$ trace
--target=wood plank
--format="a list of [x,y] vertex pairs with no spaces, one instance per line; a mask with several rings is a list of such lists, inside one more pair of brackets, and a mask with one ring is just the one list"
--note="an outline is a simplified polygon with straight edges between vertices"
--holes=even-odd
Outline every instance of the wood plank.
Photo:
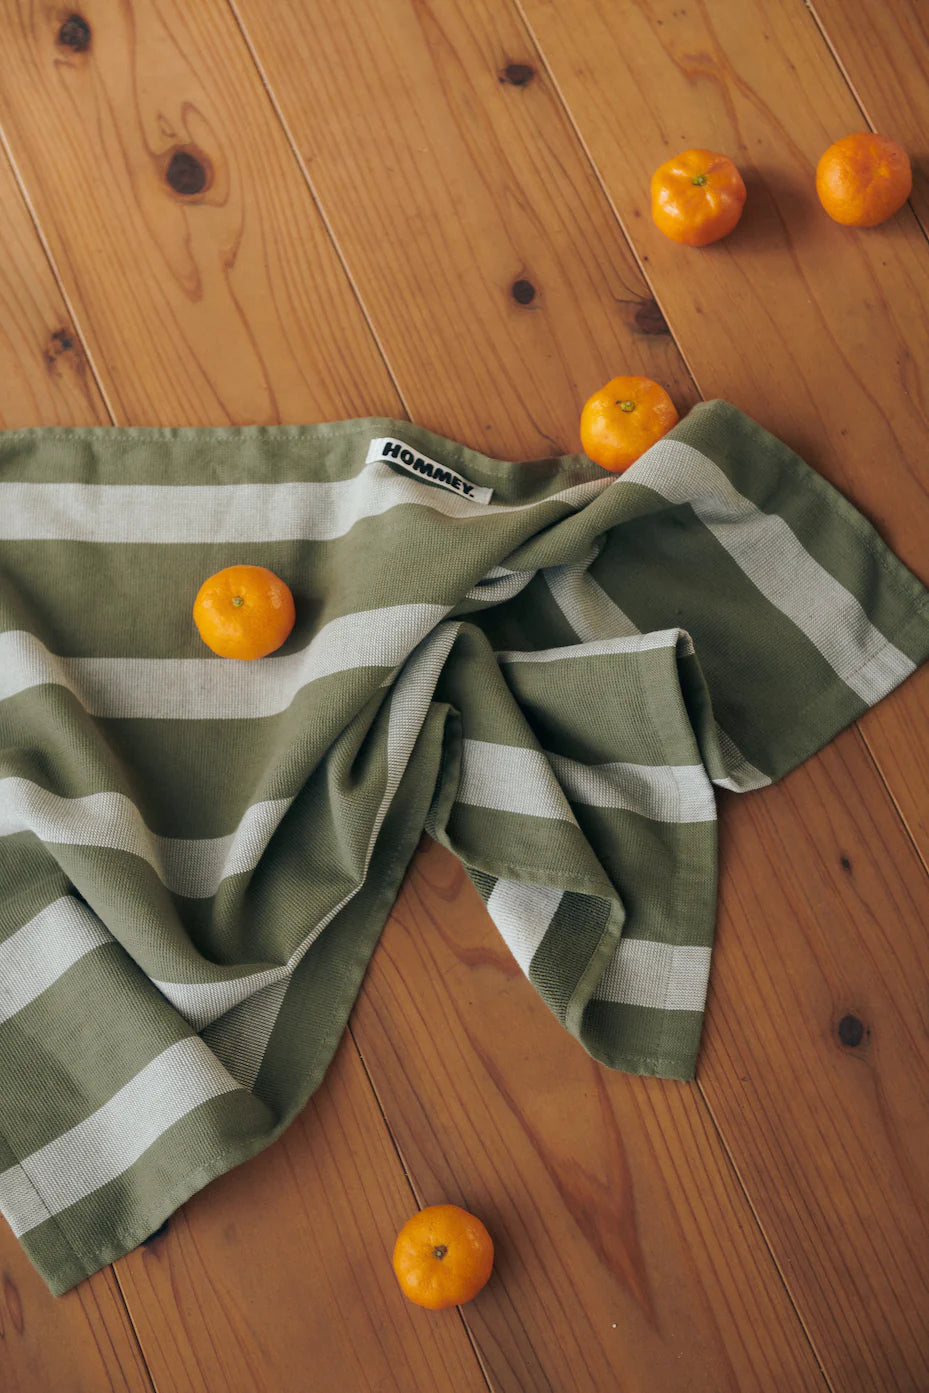
[[126,1393],[151,1393],[153,1387],[113,1271],[100,1272],[60,1299],[51,1296],[41,1277],[34,1269],[6,1223],[0,1220],[0,1386],[4,1393]]
[[[224,6],[93,5],[82,8],[92,39],[83,53],[64,52],[54,41],[63,13],[7,4],[10,42],[0,60],[0,120],[120,422],[169,424],[314,419],[372,413],[403,414],[397,394],[235,26]],[[247,1168],[220,1179],[151,1245],[115,1265],[158,1388],[294,1388],[324,1369],[332,1389],[484,1388],[478,1364],[457,1316],[429,1325],[407,1308],[389,1268],[393,1236],[412,1208],[408,1187],[365,1074],[349,1050],[326,1091],[281,1143]],[[202,195],[179,202],[162,177],[172,149],[192,145],[210,160],[214,177]],[[248,1332],[227,1351],[210,1337],[232,1325]],[[325,1189],[303,1197],[301,1173]],[[33,1393],[68,1383],[23,1383]]]
[[[113,1272],[101,1272],[60,1301],[52,1297],[7,1225],[0,1220],[0,1385],[6,1393],[34,1393],[52,1389],[78,1393],[103,1393],[103,1389],[142,1393],[152,1387]],[[6,157],[0,151],[0,243],[5,251],[0,268],[0,428],[34,424],[105,423],[107,413],[87,365],[83,347],[58,289]]]
[[929,108],[929,25],[924,7],[909,0],[858,0],[853,8],[836,0],[811,0],[810,7],[843,71],[869,126],[898,140],[910,153],[914,168],[914,187],[910,202],[924,229],[929,229],[929,170],[926,163],[925,134]]
[[[729,398],[791,444],[858,505],[907,564],[929,583],[929,504],[925,460],[929,407],[919,369],[929,358],[929,265],[922,230],[908,209],[880,229],[841,228],[827,217],[815,197],[814,172],[819,155],[836,137],[862,127],[861,113],[803,0],[682,8],[672,0],[631,8],[618,26],[610,0],[576,0],[569,12],[553,0],[520,0],[524,12],[704,396]],[[650,174],[666,156],[695,144],[728,152],[742,168],[750,193],[738,231],[716,246],[698,252],[671,243],[651,224],[648,199]],[[912,741],[929,708],[929,668],[862,720],[860,728],[929,863],[929,754],[924,741]],[[635,131],[635,139],[617,139],[623,130]]]
[[[400,404],[349,284],[234,24],[219,4],[115,4],[92,0],[80,12],[90,31],[87,47],[77,52],[58,41],[64,11],[4,0],[8,42],[1,62],[0,123],[118,420],[138,424],[256,423],[397,412]],[[168,176],[183,190],[206,180],[201,192],[176,193]]]
[[[929,169],[925,149],[925,134],[929,120],[929,26],[924,8],[904,0],[860,0],[852,9],[838,0],[817,0],[809,5],[834,53],[870,126],[899,140],[910,153],[914,172],[914,185],[910,203],[924,230],[929,232]],[[929,748],[923,734],[929,727],[929,683],[924,678],[913,684],[906,704],[899,703],[893,719],[898,723],[899,738],[879,746],[869,726],[868,739],[879,755],[881,766],[922,851],[929,845]],[[918,389],[917,370],[906,357],[906,390]]]
[[0,267],[0,429],[39,424],[101,424],[110,420],[88,364],[85,351],[56,282],[6,156],[0,148],[0,242],[4,252]]
[[[485,1],[473,6],[369,0],[281,7],[258,0],[234,2],[414,419],[451,437],[509,459],[575,451],[580,405],[593,390],[619,371],[643,372],[666,384],[683,412],[695,399],[692,382],[548,82],[537,72],[521,26],[505,7]],[[363,93],[362,100],[333,100],[333,93]]]
[[598,1393],[624,1388],[701,1393],[825,1389],[822,1377],[698,1091],[686,1085],[620,1075],[595,1064],[544,1008],[495,930],[458,861],[432,842],[416,860],[372,964],[351,1022],[422,1202],[456,1201],[482,1215],[497,1244],[496,1275],[464,1315],[500,1393],[577,1389]]
[[346,1036],[321,1088],[276,1145],[196,1195],[170,1220],[166,1231],[118,1263],[119,1277],[160,1393],[211,1393],[220,1388],[240,1393],[278,1393],[282,1389],[318,1388],[343,1393],[432,1393],[437,1384],[465,1393],[486,1393],[487,1387],[455,1309],[430,1316],[407,1301],[394,1279],[390,1258],[396,1233],[416,1206],[386,1129],[371,1125],[371,1091],[351,1038]]
[[[486,439],[486,434],[482,437],[479,433],[486,424],[480,421],[476,408],[481,399],[472,393],[469,380],[465,374],[459,374],[458,381],[454,383],[448,368],[450,363],[456,367],[468,362],[472,357],[471,341],[469,341],[467,359],[463,353],[456,358],[454,334],[459,331],[459,325],[441,314],[442,301],[429,304],[434,316],[428,321],[430,328],[437,322],[445,326],[441,332],[448,337],[442,340],[443,347],[441,364],[442,380],[447,400],[455,402],[456,410],[458,401],[470,402],[472,415],[474,433],[471,438],[475,440]],[[475,302],[477,313],[483,313],[494,337],[494,351],[499,360],[515,364],[508,380],[504,377],[504,385],[510,387],[514,382],[518,389],[524,381],[525,371],[515,376],[515,367],[521,366],[515,355],[512,360],[499,358],[506,351],[500,346],[505,336],[499,326],[499,318],[495,315],[487,315],[486,306],[491,303],[490,292],[494,287],[490,285],[487,292],[487,298]],[[559,331],[570,334],[574,331],[561,325],[554,325],[541,342],[541,347],[529,345],[529,353],[524,347],[523,351],[524,357],[531,357],[533,365],[532,372],[536,374],[544,373],[545,369],[535,364],[542,364],[543,353],[558,355],[560,351]],[[553,425],[557,425],[555,418],[558,411],[562,413],[559,418],[558,434],[551,433],[552,440],[560,440],[564,438],[564,433],[573,429],[576,422],[576,400],[572,403],[570,416],[567,412],[566,400],[574,393],[562,388],[560,398],[562,406],[548,407],[548,397],[543,408],[547,411],[551,410]],[[743,1291],[736,1291],[732,1298],[746,1303],[746,1307],[752,1307],[740,1314],[740,1323],[743,1328],[753,1329],[759,1327],[764,1330],[768,1312],[760,1319],[754,1315],[754,1302],[765,1300],[760,1292],[752,1290],[747,1297]],[[513,407],[519,393],[515,390],[509,396],[498,387],[492,400],[495,404],[495,411],[501,413],[499,428],[501,432],[512,429],[509,423],[514,410],[521,411],[520,407]],[[632,340],[621,325],[613,325],[610,340],[601,340],[597,351],[601,353],[604,365],[609,358],[612,367],[617,345],[631,344]],[[398,283],[394,280],[394,309],[401,309],[408,304],[416,302],[415,282],[412,276],[412,271],[407,271],[407,281]],[[541,166],[550,181],[561,191],[573,187],[578,177],[570,160],[567,166],[569,173],[565,175],[563,183],[557,184],[559,165],[557,159],[552,159],[549,164]],[[531,453],[535,442],[543,437],[532,423],[528,422],[527,416],[521,416],[521,427],[526,433],[524,438],[526,443],[521,445],[519,453]],[[388,237],[397,238],[409,235],[409,222],[398,222],[395,228],[382,222],[380,238],[381,245]],[[535,150],[537,137],[532,134],[533,129],[538,129],[543,123],[533,118],[532,122],[527,120],[520,128],[525,145],[531,150]],[[494,90],[501,92],[504,96],[521,98],[544,89],[541,83],[524,90],[517,89],[509,90],[509,84],[498,84]],[[543,239],[550,235],[546,230],[550,224],[547,215],[543,223],[531,212],[525,215],[524,227],[531,233],[534,226],[541,225],[542,231],[536,234]],[[705,1343],[710,1347],[714,1347],[714,1339],[705,1333],[704,1324],[712,1328],[714,1317],[707,1317],[696,1336],[692,1337],[695,1344]],[[511,188],[507,187],[500,194],[508,211],[520,208],[520,194],[514,195]],[[578,1149],[573,1155],[587,1157],[590,1151],[591,1139],[585,1131],[580,1134],[578,1141],[574,1143]],[[694,1284],[689,1290],[693,1291],[702,1278],[702,1274],[694,1270],[693,1265],[683,1261],[680,1269],[688,1274],[688,1280]],[[437,109],[442,110],[441,95],[434,86],[426,89],[425,96],[429,98],[431,108],[436,109],[436,96],[440,98]],[[520,57],[520,49],[515,50],[495,57],[494,72],[494,82],[496,82],[497,63],[502,60],[514,59]],[[602,1149],[597,1155],[597,1163],[606,1166],[603,1158],[610,1159],[601,1136],[598,1143],[596,1136],[593,1140],[593,1145],[600,1145]],[[421,357],[424,370],[437,360],[424,348]],[[370,89],[368,84],[363,83],[356,72],[352,76],[352,81],[358,89],[368,93]],[[486,344],[483,352],[487,352],[486,343],[490,336],[489,332],[485,334],[475,334],[473,340],[474,345]],[[441,209],[441,203],[435,203],[435,197],[443,192],[441,184],[431,190],[433,196],[430,200],[430,205]],[[580,248],[587,244],[582,241],[581,230],[577,229],[577,248],[572,254],[572,262],[579,254]],[[796,1386],[796,1380],[791,1384],[795,1371],[789,1367],[782,1386]],[[692,1198],[685,1189],[685,1197],[678,1202],[681,1209],[685,1211]],[[431,1093],[426,1098],[427,1112],[437,1104],[436,1096]],[[438,388],[428,385],[422,389],[424,403],[427,399],[426,392],[436,393]],[[592,205],[596,208],[597,198],[595,186],[590,184]],[[531,1048],[535,1038],[530,1034],[526,1039],[526,1045]],[[479,362],[476,367],[469,367],[468,371],[477,374],[481,366]],[[556,1303],[552,1302],[548,1305],[547,1310],[553,1312],[557,1309]],[[567,1050],[575,1048],[565,1040],[562,1047]],[[483,176],[483,165],[477,160],[478,172]],[[381,950],[389,950],[389,942],[386,938]],[[542,114],[536,109],[530,109],[534,118]],[[532,404],[532,394],[527,391],[526,397],[528,403]],[[661,376],[668,380],[667,375],[656,371],[652,375]],[[531,211],[535,206],[534,201],[529,201],[527,205]],[[747,1210],[742,1209],[742,1220],[746,1220]],[[546,99],[547,106],[551,106],[551,93]],[[552,205],[547,203],[543,205],[547,213]],[[344,213],[342,221],[348,223],[348,214]],[[506,336],[511,333],[510,325],[506,325]],[[596,381],[599,381],[603,374],[602,369],[598,373]],[[680,1282],[680,1272],[676,1272],[675,1281]],[[566,206],[563,199],[559,201],[558,207]],[[538,1019],[548,1021],[543,1012]],[[442,1084],[451,1082],[448,1078],[442,1078]],[[517,33],[515,41],[524,43]],[[409,292],[411,283],[414,287],[412,297]],[[583,351],[592,352],[591,348],[584,346]],[[379,242],[372,242],[371,247],[379,246]],[[452,211],[458,216],[456,208],[452,204]],[[556,145],[556,153],[564,148]],[[644,1085],[650,1096],[652,1090]],[[667,1300],[672,1301],[672,1295],[668,1294]],[[748,1361],[753,1356],[743,1356]],[[299,53],[299,60],[303,60],[303,55]],[[496,421],[497,417],[490,417],[491,421]],[[500,445],[500,452],[504,453],[504,448]],[[615,1386],[615,1374],[611,1375]],[[371,106],[376,109],[376,103],[372,102]],[[550,127],[545,126],[546,135]],[[605,214],[601,211],[600,216],[605,218]],[[471,250],[468,246],[466,249],[470,255]],[[533,392],[539,390],[533,385]],[[508,446],[507,450],[517,451]],[[508,42],[512,35],[506,36]],[[624,1087],[627,1081],[621,1081]],[[295,61],[292,54],[291,63]],[[305,78],[308,72],[304,69]],[[360,184],[356,187],[367,187]],[[331,69],[329,79],[332,80]],[[494,433],[498,427],[494,426]],[[352,90],[351,86],[346,90]],[[382,332],[379,326],[378,332]]]
[[916,1390],[929,1387],[929,1060],[926,1049],[929,883],[912,848],[901,848],[895,817],[885,801],[860,798],[856,741],[847,731],[815,760],[724,818],[719,929],[700,1082],[783,1268],[833,1387],[840,1389]]

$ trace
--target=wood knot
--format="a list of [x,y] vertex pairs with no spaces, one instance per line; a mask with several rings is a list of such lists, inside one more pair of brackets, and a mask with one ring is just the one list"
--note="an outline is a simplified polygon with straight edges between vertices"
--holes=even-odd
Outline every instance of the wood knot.
[[858,1048],[870,1033],[859,1018],[850,1014],[841,1019],[838,1026],[838,1033],[839,1039],[843,1046],[852,1049]]
[[525,279],[518,279],[513,284],[511,288],[511,293],[514,300],[521,305],[529,305],[534,299],[536,294],[536,290],[533,284],[529,281]]
[[510,63],[503,68],[499,76],[499,81],[517,87],[523,87],[529,84],[537,74],[532,66],[522,63]]
[[840,863],[845,871],[850,872],[852,868],[852,864],[849,858],[843,854],[840,858]]
[[670,334],[669,327],[658,305],[653,298],[641,302],[637,307],[634,314],[634,320],[635,328],[642,333],[652,335]]
[[204,157],[193,153],[190,149],[178,148],[172,153],[165,172],[166,182],[173,191],[183,197],[193,197],[200,193],[207,187],[210,177],[209,167]]
[[57,44],[78,53],[87,51],[91,43],[92,34],[90,26],[80,14],[73,13],[64,20],[60,27],[57,38]]
[[52,333],[44,352],[44,358],[47,368],[52,369],[56,367],[60,358],[76,350],[76,344],[72,332],[65,328],[60,328]]

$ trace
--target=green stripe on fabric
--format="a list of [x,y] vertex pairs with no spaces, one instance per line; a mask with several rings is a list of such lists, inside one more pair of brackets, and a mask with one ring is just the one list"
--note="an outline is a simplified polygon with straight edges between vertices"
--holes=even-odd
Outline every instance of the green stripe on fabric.
[[[861,714],[865,703],[843,684],[818,650],[775,606],[765,599],[719,542],[686,507],[674,507],[667,517],[642,518],[633,536],[611,536],[591,573],[643,631],[674,621],[691,635],[717,719],[751,763],[768,772],[778,767],[780,741],[802,723],[804,706],[825,689],[832,694],[838,716],[847,724]],[[770,680],[773,664],[777,670],[777,682]]]
[[[4,1062],[2,1083],[4,1127],[12,1145],[24,1157],[89,1116],[167,1047],[189,1035],[191,1030],[117,943],[97,948],[77,961],[53,986],[0,1026],[0,1054]],[[36,1098],[35,1079],[42,1079],[42,1103]],[[93,1014],[86,1011],[88,1001],[97,1004]]]
[[169,893],[150,863],[126,852],[91,846],[58,846],[53,850],[58,862],[104,921],[115,926],[156,981],[201,982],[230,975],[217,970],[227,963],[235,977],[248,965],[285,962],[327,907],[348,893],[362,869],[374,817],[386,782],[384,741],[368,744],[346,791],[350,799],[345,805],[334,804],[330,795],[339,773],[337,765],[308,782],[289,809],[254,869],[227,877],[208,901],[210,908],[189,916],[190,897]]
[[448,823],[447,836],[452,849],[466,865],[476,867],[496,877],[532,884],[610,895],[609,884],[580,828],[565,822],[455,804]]
[[[19,1240],[31,1261],[51,1289],[55,1296],[68,1290],[99,1265],[89,1268],[75,1252],[59,1224],[51,1218]],[[19,1163],[19,1158],[8,1144],[0,1122],[0,1174]]]
[[0,703],[0,711],[6,742],[0,753],[0,777],[17,777],[34,781],[67,797],[83,797],[104,789],[132,798],[134,791],[124,764],[99,737],[99,728],[71,692],[62,686],[44,685],[19,692]]
[[72,888],[68,878],[31,834],[25,832],[1,839],[0,848],[0,942],[4,941],[49,904],[60,896],[68,893]]
[[619,761],[648,765],[683,765],[699,763],[699,751],[681,691],[674,645],[638,652],[579,657],[554,663],[506,663],[503,670],[508,684],[542,748],[588,765]]
[[576,985],[601,942],[611,917],[611,904],[607,899],[567,891],[561,899],[547,931],[530,964],[529,978],[549,1007],[563,1024]]
[[[129,1169],[48,1221],[24,1234],[20,1242],[46,1277],[54,1294],[60,1294],[80,1279],[135,1248],[189,1198],[211,1180],[265,1148],[274,1135],[274,1121],[266,1105],[242,1089],[204,1102],[167,1130]],[[65,1242],[74,1259],[52,1267]]]
[[[246,808],[253,802],[294,797],[323,751],[340,738],[359,747],[379,713],[389,694],[372,682],[368,669],[332,675],[299,692],[288,709],[278,715],[247,720],[165,720],[88,718],[75,697],[61,687],[38,687],[8,699],[0,708],[12,751],[0,757],[1,772],[35,780],[66,797],[82,797],[103,789],[132,797],[151,832],[168,837],[221,837],[233,832]],[[384,752],[374,750],[366,757],[383,760]],[[342,730],[353,720],[349,735]]]
[[900,646],[914,662],[923,655],[918,642],[905,647],[914,607],[926,610],[926,595],[920,582],[892,553],[869,522],[827,479],[815,472],[784,443],[726,403],[705,403],[694,410],[675,434],[715,461],[740,493],[766,512],[775,512],[787,522],[807,551],[859,601],[873,624]]
[[703,1013],[694,1011],[667,1012],[652,1008],[590,1000],[583,1016],[582,1041],[593,1057],[612,1068],[635,1074],[689,1080],[694,1076],[702,1029]]
[[0,441],[0,471],[5,479],[39,482],[154,483],[178,486],[267,482],[269,476],[280,482],[314,479],[343,480],[360,471],[371,439],[387,436],[404,440],[410,447],[463,474],[471,482],[494,489],[494,502],[517,503],[544,496],[561,487],[603,478],[601,472],[583,455],[553,457],[528,463],[499,460],[441,436],[416,423],[373,417],[334,422],[290,425],[229,427],[110,427],[28,428],[4,432]]
[[576,642],[576,637],[555,602],[542,576],[535,576],[520,594],[509,601],[487,610],[469,616],[471,622],[485,633],[493,650],[521,649],[534,650]]
[[[447,704],[461,714],[462,734],[471,739],[484,739],[530,749],[537,748],[537,741],[512,693],[506,677],[497,662],[487,637],[476,623],[463,621],[456,641],[437,683],[435,700]],[[480,700],[475,700],[475,692],[480,693]]]
[[366,969],[416,847],[435,784],[442,752],[440,717],[435,717],[406,769],[373,854],[366,881],[358,893],[313,944],[299,964],[281,1006],[254,1089],[279,1115],[293,1116],[305,1102],[322,1077],[338,1045]]
[[[279,651],[282,656],[303,649],[318,629],[342,615],[410,602],[453,606],[471,585],[537,523],[532,512],[471,519],[450,519],[415,505],[395,506],[387,517],[363,518],[346,537],[328,541],[259,541],[98,544],[60,540],[4,542],[14,580],[0,601],[0,630],[26,627],[39,631],[56,654],[79,657],[203,657],[206,651],[192,618],[192,606],[200,586],[209,576],[230,565],[264,565],[283,579],[294,593],[297,618],[291,635]],[[448,565],[449,549],[458,549],[472,532],[466,572]],[[399,553],[416,563],[402,569],[390,564]]]
[[675,945],[712,944],[715,923],[717,823],[668,824],[655,822],[628,811],[576,805],[575,812],[583,832],[614,885],[618,886],[626,914],[623,932],[628,937],[660,940]]

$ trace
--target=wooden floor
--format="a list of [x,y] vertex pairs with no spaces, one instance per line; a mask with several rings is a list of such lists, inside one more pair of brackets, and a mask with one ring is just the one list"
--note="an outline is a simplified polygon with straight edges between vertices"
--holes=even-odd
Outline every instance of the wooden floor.
[[[919,0],[106,0],[70,12],[36,0],[0,0],[0,422],[4,424],[288,422],[404,414],[493,455],[518,459],[576,450],[579,406],[611,374],[636,371],[666,383],[682,411],[700,397],[724,396],[781,435],[858,504],[907,563],[929,583],[929,36]],[[742,799],[723,794],[719,935],[698,1081],[690,1086],[616,1075],[592,1062],[547,1012],[512,960],[457,863],[431,845],[418,854],[325,1084],[279,1144],[192,1199],[149,1243],[56,1302],[0,1223],[0,1388],[6,1393],[157,1389],[159,1393],[389,1393],[713,1393],[929,1391],[929,668],[780,785]],[[430,1314],[404,1303],[389,1267],[394,1234],[413,1208],[446,1199],[483,1216],[498,1244],[494,1279],[464,1310]],[[913,204],[882,229],[858,233],[831,224],[813,199],[814,163],[832,139],[870,125],[903,141],[916,160]],[[729,241],[699,253],[666,242],[648,217],[648,178],[657,162],[693,144],[735,157],[750,190],[744,219]]]

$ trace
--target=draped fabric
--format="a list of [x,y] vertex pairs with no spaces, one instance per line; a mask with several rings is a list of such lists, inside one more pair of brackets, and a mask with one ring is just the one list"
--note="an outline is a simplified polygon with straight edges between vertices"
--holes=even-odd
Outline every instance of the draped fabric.
[[[404,421],[368,420],[296,427],[31,429],[0,435],[0,1208],[52,1290],[59,1293],[136,1245],[198,1188],[271,1142],[303,1106],[331,1059],[410,858],[424,829],[461,859],[520,969],[577,1042],[609,1068],[684,1079],[694,1076],[711,957],[716,897],[716,789],[747,793],[780,778],[895,687],[929,654],[929,597],[857,511],[789,449],[731,406],[702,404],[622,476],[607,475],[580,455],[519,463],[496,461]],[[298,621],[284,648],[257,663],[217,658],[202,645],[190,609],[202,580],[234,562],[268,566],[293,589]]]

